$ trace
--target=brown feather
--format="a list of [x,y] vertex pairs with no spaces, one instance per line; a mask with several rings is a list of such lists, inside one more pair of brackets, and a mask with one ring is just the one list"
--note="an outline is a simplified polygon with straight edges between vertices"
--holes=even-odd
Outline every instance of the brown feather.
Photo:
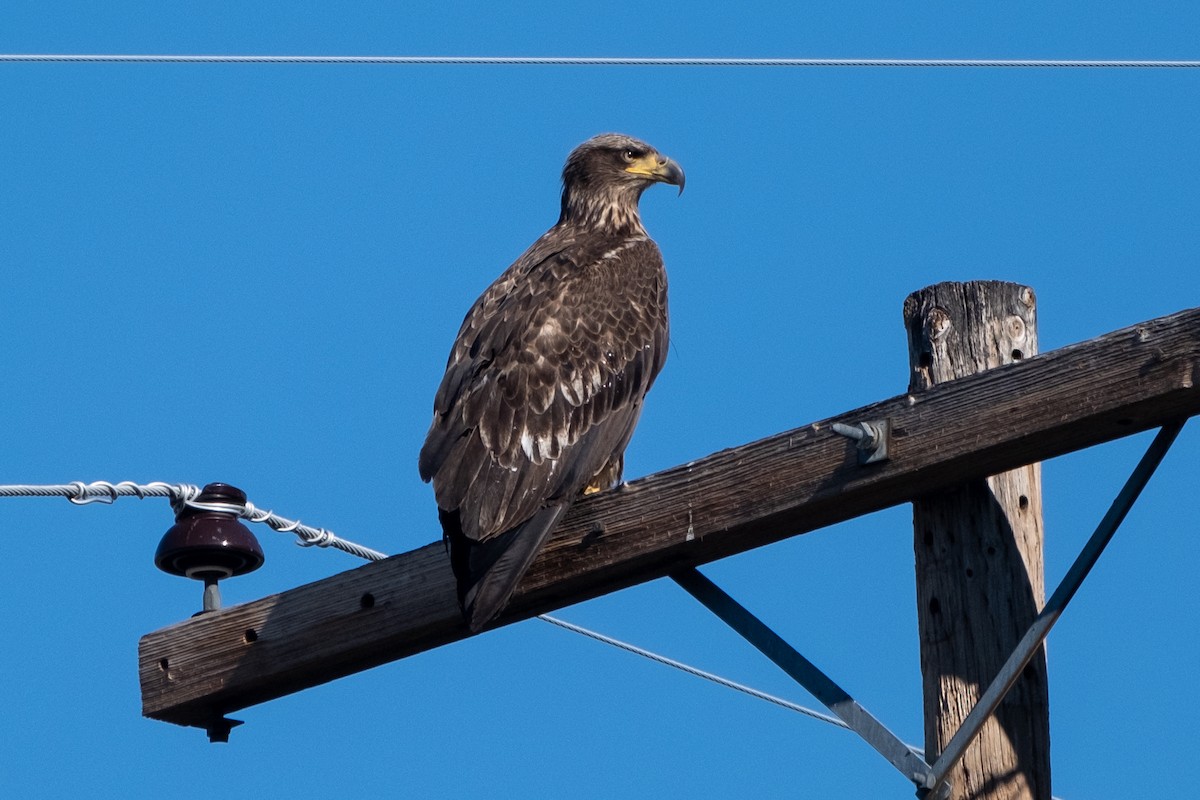
[[[564,171],[563,213],[558,223],[541,237],[478,298],[464,319],[434,401],[434,417],[418,462],[422,478],[432,481],[460,587],[460,597],[473,627],[485,624],[499,612],[565,507],[597,481],[607,486],[619,480],[622,457],[640,413],[642,401],[666,359],[668,333],[666,279],[659,250],[642,228],[636,205],[642,191],[656,179],[627,173],[628,151],[655,156],[650,146],[629,138],[605,134],[574,150]],[[682,185],[682,171],[660,156],[664,179]],[[495,608],[470,608],[482,596]],[[532,545],[525,536],[541,537]]]

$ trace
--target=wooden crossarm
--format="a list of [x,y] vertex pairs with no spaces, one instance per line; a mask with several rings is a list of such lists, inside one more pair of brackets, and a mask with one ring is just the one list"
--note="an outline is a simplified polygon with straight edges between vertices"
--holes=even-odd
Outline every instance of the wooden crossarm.
[[[695,566],[908,501],[923,494],[1097,444],[1200,413],[1200,309],[1191,309],[911,395],[906,394],[660,472],[577,502],[529,572],[500,621],[503,625],[665,575],[682,565]],[[228,713],[466,637],[445,551],[436,543],[291,590],[178,623],[143,636],[138,650],[144,715],[173,723],[211,728]],[[831,424],[887,419],[893,428],[888,461],[859,465],[853,441],[831,432]]]

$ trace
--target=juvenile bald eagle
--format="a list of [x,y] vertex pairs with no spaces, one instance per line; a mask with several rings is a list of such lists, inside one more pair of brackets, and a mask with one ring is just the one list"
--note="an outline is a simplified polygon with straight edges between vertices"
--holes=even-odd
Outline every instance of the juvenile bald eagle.
[[580,494],[611,487],[621,480],[624,452],[640,414],[643,400],[666,359],[668,338],[667,283],[660,252],[640,222],[638,203],[642,192],[656,181],[684,187],[684,173],[678,165],[643,142],[625,135],[601,134],[571,152],[564,167],[560,219],[481,295],[464,318],[435,398],[433,420],[418,459],[421,479],[432,482],[465,620],[477,632],[499,614],[558,521]]

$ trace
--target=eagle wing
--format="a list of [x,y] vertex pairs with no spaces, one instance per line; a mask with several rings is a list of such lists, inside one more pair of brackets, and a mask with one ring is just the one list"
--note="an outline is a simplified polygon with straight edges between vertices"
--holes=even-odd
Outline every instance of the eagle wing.
[[648,238],[598,242],[557,241],[553,228],[481,296],[464,319],[435,400],[434,420],[419,458],[422,479],[433,481],[439,509],[458,513],[462,534],[480,543],[522,524],[547,506],[568,504],[603,470],[619,476],[620,460],[641,412],[642,400],[665,362],[668,334],[665,273],[658,247]]

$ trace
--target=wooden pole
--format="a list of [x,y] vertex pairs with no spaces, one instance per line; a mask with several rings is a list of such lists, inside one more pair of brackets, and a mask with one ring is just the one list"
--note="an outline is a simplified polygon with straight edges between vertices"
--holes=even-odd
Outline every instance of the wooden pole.
[[[926,760],[933,764],[1044,604],[1043,547],[1040,465],[1036,463],[983,479],[976,479],[913,501],[918,614],[923,682]],[[1008,282],[942,283],[909,295],[903,307],[910,348],[910,392],[919,393],[939,384],[1037,355],[1036,300],[1032,289]],[[952,772],[950,800],[1050,800],[1050,779],[1047,671],[1044,651],[1038,651],[1012,690]]]

